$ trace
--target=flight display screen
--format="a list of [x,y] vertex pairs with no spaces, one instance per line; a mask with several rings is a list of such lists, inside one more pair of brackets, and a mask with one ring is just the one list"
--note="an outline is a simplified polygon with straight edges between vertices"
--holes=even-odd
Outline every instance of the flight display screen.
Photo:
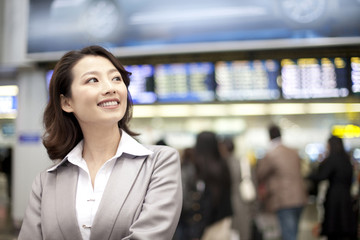
[[352,92],[358,94],[356,93],[360,93],[360,57],[352,57],[351,60],[351,74],[352,88]]
[[182,63],[160,64],[156,65],[154,74],[155,90],[158,102],[209,102],[215,100],[215,92],[214,67],[213,63],[207,62],[195,62],[193,63]]
[[15,96],[0,96],[0,114],[9,114],[16,113],[17,109],[17,97]]
[[131,72],[129,90],[134,104],[145,104],[154,103],[157,99],[156,95],[154,91],[154,67],[151,65],[146,64],[142,65],[130,65],[124,66],[127,71]]
[[277,79],[280,73],[280,65],[278,61],[270,59],[266,60],[256,60],[226,61],[220,61],[215,64],[215,77],[217,85],[216,92],[218,100],[223,101],[250,100],[263,100],[278,99],[280,96],[280,91],[277,83]]
[[281,60],[282,94],[285,99],[298,99],[321,98],[344,97],[349,96],[349,91],[347,81],[348,77],[347,68],[347,62],[345,58],[335,57],[337,58],[327,58],[311,58],[285,59]]

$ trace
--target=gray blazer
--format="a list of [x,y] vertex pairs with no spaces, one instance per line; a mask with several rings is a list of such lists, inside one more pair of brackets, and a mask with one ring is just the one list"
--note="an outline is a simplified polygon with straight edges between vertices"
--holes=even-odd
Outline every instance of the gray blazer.
[[[164,146],[147,146],[154,153],[148,156],[135,156],[124,154],[118,158],[108,182],[92,226],[90,239],[95,240],[116,239],[171,240],[176,229],[182,205],[181,172],[179,154],[175,149]],[[78,173],[78,167],[66,161],[54,171],[45,171],[39,174],[34,181],[28,205],[19,235],[18,240],[36,240],[41,239],[52,240],[74,240],[81,239],[81,234],[78,226],[75,206],[76,200],[76,192]]]

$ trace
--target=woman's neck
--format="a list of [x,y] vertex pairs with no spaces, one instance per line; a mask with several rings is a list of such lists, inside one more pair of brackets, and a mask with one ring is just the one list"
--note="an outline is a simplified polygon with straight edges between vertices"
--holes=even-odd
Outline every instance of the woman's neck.
[[84,138],[83,157],[87,163],[92,162],[97,162],[102,164],[109,159],[115,155],[119,143],[121,138],[121,129],[117,128],[105,129],[97,129],[90,131],[83,131]]
[[110,129],[97,129],[90,131],[83,131],[84,139],[83,154],[82,152],[83,158],[86,162],[89,172],[93,188],[94,188],[95,180],[97,173],[104,164],[104,163],[115,155],[121,138],[121,131],[117,127]]

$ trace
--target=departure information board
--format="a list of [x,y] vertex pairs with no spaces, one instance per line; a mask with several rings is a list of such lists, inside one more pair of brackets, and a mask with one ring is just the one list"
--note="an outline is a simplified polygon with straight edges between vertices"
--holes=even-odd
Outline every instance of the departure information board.
[[0,96],[0,114],[12,114],[16,113],[17,109],[17,97],[15,96]]
[[356,93],[360,93],[360,57],[352,57],[351,60],[351,72],[352,88],[352,92],[358,94]]
[[240,61],[220,61],[215,64],[215,77],[217,85],[216,92],[218,100],[223,101],[250,100],[263,100],[278,99],[280,96],[280,91],[277,84],[277,78],[280,73],[280,65],[278,61],[274,60],[254,60],[250,61],[246,60]]
[[131,72],[129,90],[134,104],[143,104],[154,103],[156,100],[156,95],[154,91],[154,77],[153,79],[154,71],[154,67],[151,65],[127,65],[129,66],[124,66],[127,71]]
[[281,64],[282,68],[281,72],[282,80],[282,91],[284,99],[299,99],[320,98],[343,97],[348,96],[349,92],[347,82],[347,64],[346,59],[337,57],[338,58],[310,58],[288,59],[282,59]]
[[195,63],[183,63],[161,64],[155,65],[154,81],[155,79],[155,91],[157,95],[157,100],[160,102],[207,102],[215,100],[215,94],[214,65],[209,62],[197,62]]

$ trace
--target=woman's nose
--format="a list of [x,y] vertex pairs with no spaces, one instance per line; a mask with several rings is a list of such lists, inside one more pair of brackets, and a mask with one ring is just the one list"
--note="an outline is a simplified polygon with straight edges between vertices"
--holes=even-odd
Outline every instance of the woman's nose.
[[104,81],[103,84],[103,92],[106,94],[115,93],[115,87],[112,81],[110,80],[106,81]]

